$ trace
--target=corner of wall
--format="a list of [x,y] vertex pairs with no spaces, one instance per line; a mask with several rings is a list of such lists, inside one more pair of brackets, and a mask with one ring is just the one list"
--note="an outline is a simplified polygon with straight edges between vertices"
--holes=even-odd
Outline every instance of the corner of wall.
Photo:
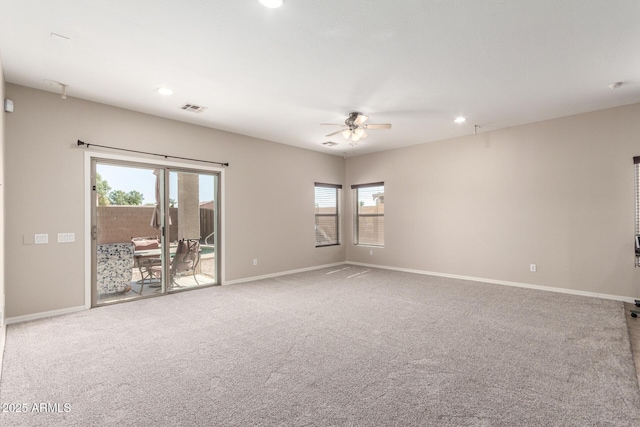
[[[3,110],[0,114],[0,380],[2,375],[2,363],[5,344],[6,328],[5,315],[6,317],[5,302],[5,282],[4,278],[5,274],[4,263],[4,230],[5,226],[4,213],[4,154],[5,128],[5,113]],[[4,106],[5,92],[5,81],[1,57],[0,59],[0,101]]]

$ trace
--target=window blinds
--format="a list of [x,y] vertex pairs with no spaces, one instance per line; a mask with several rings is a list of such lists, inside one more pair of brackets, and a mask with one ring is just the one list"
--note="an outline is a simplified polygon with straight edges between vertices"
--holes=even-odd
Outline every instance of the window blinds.
[[316,247],[335,245],[340,245],[340,194],[342,186],[338,185],[321,183],[315,183],[315,235]]
[[354,208],[353,240],[355,245],[384,246],[384,182],[354,185],[351,186],[353,192]]

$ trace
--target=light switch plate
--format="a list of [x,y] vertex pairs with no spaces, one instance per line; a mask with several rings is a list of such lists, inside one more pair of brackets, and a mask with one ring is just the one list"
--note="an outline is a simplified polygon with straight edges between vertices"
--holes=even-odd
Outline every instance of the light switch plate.
[[75,242],[75,233],[58,233],[58,243],[68,243]]
[[35,234],[34,239],[34,243],[37,244],[47,244],[48,242],[48,234]]

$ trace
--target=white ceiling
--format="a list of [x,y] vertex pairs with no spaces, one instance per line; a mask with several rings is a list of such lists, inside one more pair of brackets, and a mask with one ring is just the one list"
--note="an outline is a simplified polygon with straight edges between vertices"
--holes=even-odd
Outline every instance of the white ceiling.
[[[480,132],[632,103],[640,102],[640,0],[287,0],[281,9],[268,9],[253,0],[0,0],[0,53],[7,81],[53,92],[61,90],[44,80],[68,84],[67,95],[336,155],[351,156],[471,134],[477,124]],[[371,123],[393,123],[393,129],[372,131],[354,149],[339,135],[324,137],[335,129],[318,125],[323,122],[343,123],[350,110],[369,114]],[[185,101],[209,107],[200,115],[178,109]],[[176,93],[163,98],[155,90],[166,85]],[[467,116],[467,122],[460,125],[452,123],[457,115]],[[614,91],[607,85],[621,80],[625,84]],[[321,144],[329,139],[340,144],[330,149]],[[68,38],[51,37],[52,32]]]

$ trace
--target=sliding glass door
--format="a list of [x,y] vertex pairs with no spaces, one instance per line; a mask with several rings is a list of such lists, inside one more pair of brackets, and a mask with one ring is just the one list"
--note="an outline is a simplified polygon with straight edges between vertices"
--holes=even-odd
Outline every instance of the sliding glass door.
[[127,163],[92,160],[92,188],[94,197],[92,201],[93,296],[93,306],[158,294],[165,291],[162,276],[164,255],[161,243],[164,223],[164,185],[165,171],[151,166]]
[[169,268],[170,278],[167,289],[171,292],[202,286],[218,284],[218,271],[216,259],[218,219],[218,175],[201,171],[179,170],[169,170],[169,212],[171,220],[169,234],[171,261]]
[[98,159],[91,160],[92,263],[92,306],[96,306],[140,298],[156,296],[187,289],[219,284],[218,230],[219,226],[219,177],[217,173],[192,169],[176,169],[158,165]]

